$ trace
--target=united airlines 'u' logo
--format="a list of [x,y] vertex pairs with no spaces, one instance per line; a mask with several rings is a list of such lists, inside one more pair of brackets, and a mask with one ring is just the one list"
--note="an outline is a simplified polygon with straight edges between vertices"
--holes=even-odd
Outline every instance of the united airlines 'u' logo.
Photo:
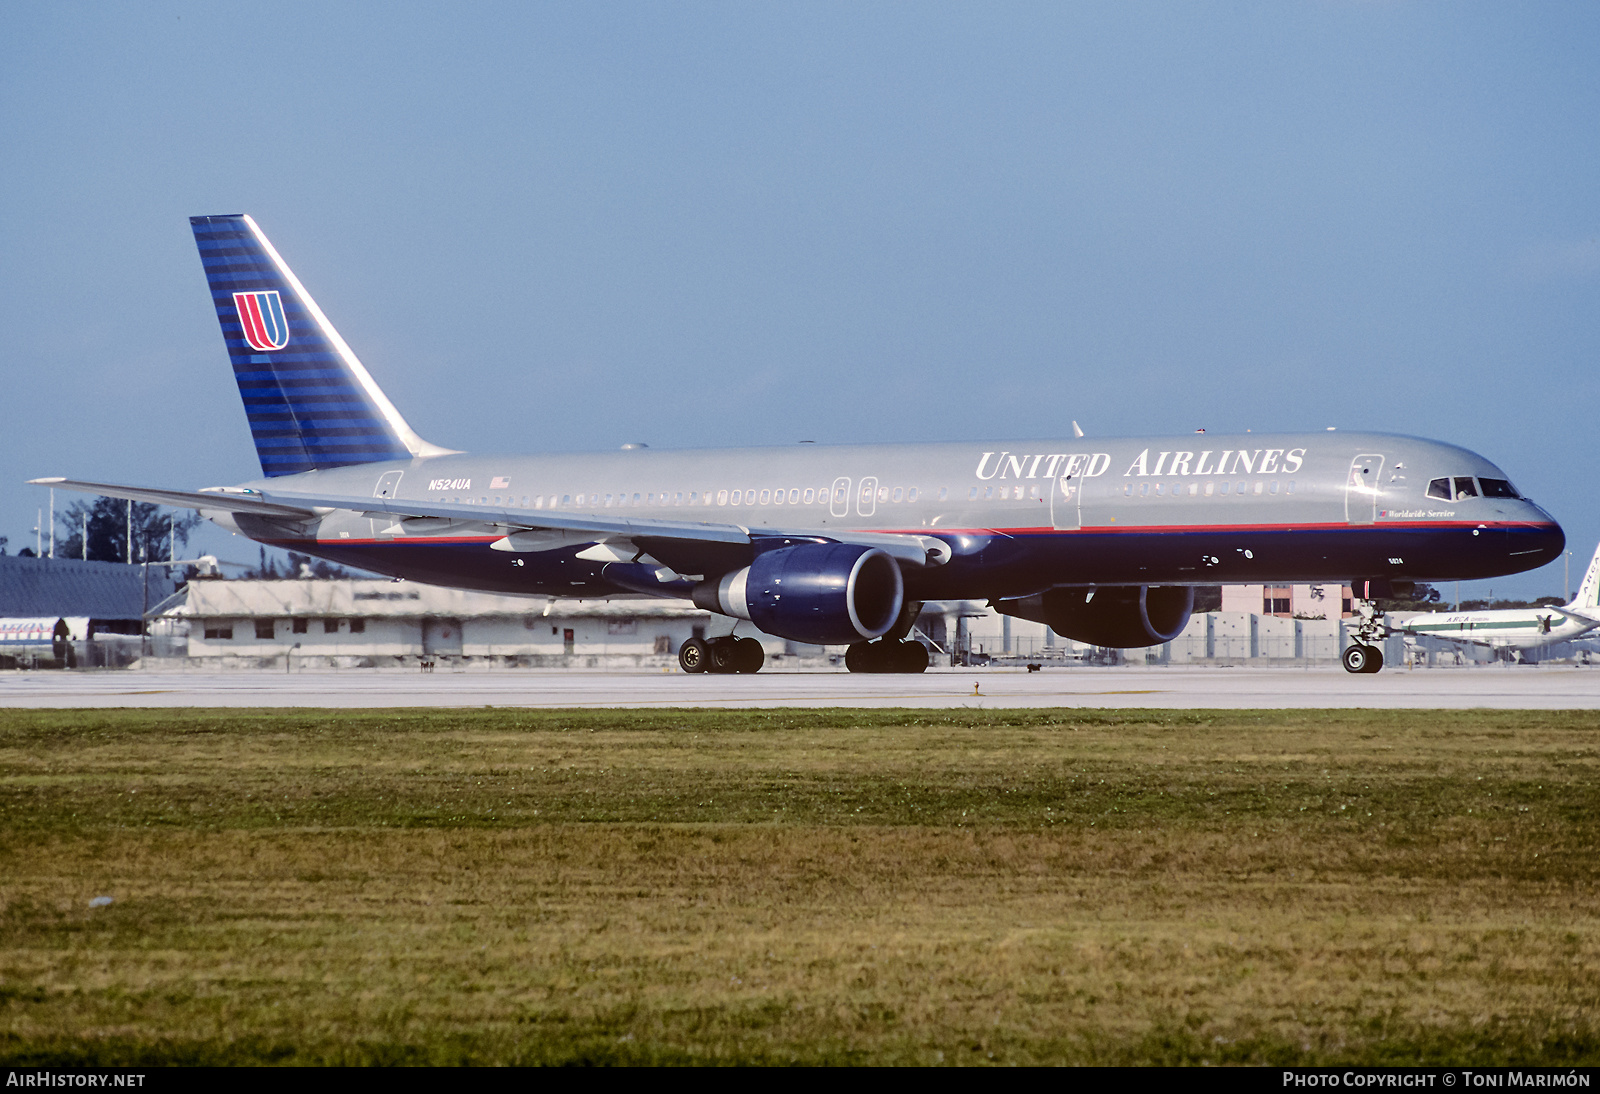
[[234,293],[233,297],[247,343],[253,349],[264,352],[281,349],[286,345],[289,337],[288,326],[278,290]]

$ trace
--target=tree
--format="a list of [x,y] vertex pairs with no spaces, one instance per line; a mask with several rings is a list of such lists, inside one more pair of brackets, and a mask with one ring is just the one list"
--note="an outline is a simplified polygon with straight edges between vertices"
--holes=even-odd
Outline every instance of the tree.
[[1447,605],[1441,604],[1441,592],[1431,584],[1417,582],[1410,596],[1401,598],[1386,598],[1378,600],[1380,607],[1385,611],[1433,611],[1442,610]]
[[[178,552],[187,545],[190,534],[202,521],[198,514],[179,515],[152,503],[132,502],[106,497],[98,497],[91,501],[78,501],[67,507],[57,518],[64,536],[57,537],[56,557],[85,558],[83,532],[87,527],[87,558],[92,560],[122,562],[130,559],[134,562],[167,560],[169,548]],[[131,504],[133,552],[128,552],[129,508]]]
[[318,580],[343,579],[355,576],[345,568],[311,556],[294,552],[287,552],[287,564],[280,568],[276,560],[268,557],[264,545],[260,550],[260,559],[258,567],[241,575],[244,579],[267,580],[301,579],[308,576]]
[[289,565],[289,575],[297,578],[302,577],[308,568],[313,578],[320,580],[347,579],[356,576],[343,567],[324,560],[290,551],[287,553]]

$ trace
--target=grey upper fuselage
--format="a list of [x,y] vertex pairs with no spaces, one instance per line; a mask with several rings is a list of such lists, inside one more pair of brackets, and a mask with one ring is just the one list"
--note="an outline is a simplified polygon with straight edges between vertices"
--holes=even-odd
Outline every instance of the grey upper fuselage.
[[[542,511],[743,526],[753,535],[826,535],[863,530],[937,535],[956,544],[956,564],[926,578],[928,595],[1014,596],[1052,584],[1169,583],[1347,580],[1354,577],[1442,580],[1519,572],[1559,556],[1562,534],[1550,516],[1527,499],[1479,497],[1447,502],[1424,496],[1430,479],[1461,476],[1508,477],[1487,459],[1454,445],[1397,435],[1327,432],[888,445],[810,445],[741,449],[619,451],[527,456],[457,454],[328,469],[247,483],[262,490],[369,496],[380,489],[393,498],[479,504],[531,521]],[[368,518],[342,512],[329,515],[300,549],[423,580],[442,580],[418,565],[415,551],[391,566],[394,551],[359,552],[362,546],[393,548]],[[570,588],[527,588],[523,573],[499,579],[490,574],[478,586],[590,596],[603,591],[574,579]],[[450,545],[465,547],[473,537],[448,536]]]

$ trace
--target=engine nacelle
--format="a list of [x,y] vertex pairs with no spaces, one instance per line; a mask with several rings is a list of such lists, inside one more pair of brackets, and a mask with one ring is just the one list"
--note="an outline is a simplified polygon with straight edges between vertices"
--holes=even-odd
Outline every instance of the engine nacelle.
[[1060,588],[1019,600],[1000,602],[999,612],[1046,624],[1059,635],[1096,646],[1122,648],[1147,646],[1170,641],[1181,633],[1192,615],[1195,591],[1189,586],[1113,586],[1093,588]]
[[809,644],[846,644],[878,638],[894,625],[903,607],[903,583],[897,562],[882,549],[853,544],[825,543],[787,547],[759,554],[749,566],[695,587],[693,600],[700,608],[751,621],[767,634]]

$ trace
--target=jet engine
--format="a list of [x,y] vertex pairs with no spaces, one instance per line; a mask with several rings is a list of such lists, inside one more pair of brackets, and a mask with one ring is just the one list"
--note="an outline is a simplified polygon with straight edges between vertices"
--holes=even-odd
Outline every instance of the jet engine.
[[1043,623],[1064,637],[1102,647],[1123,648],[1147,646],[1170,641],[1183,631],[1193,611],[1194,588],[1186,586],[1112,586],[1093,588],[1058,588],[1027,598],[1001,602],[996,606],[1001,613]]
[[903,583],[897,562],[882,549],[855,544],[823,543],[799,545],[768,551],[757,556],[749,566],[696,586],[692,599],[700,608],[753,622],[766,633],[794,641],[813,644],[849,644],[877,638],[892,628],[902,609]]

